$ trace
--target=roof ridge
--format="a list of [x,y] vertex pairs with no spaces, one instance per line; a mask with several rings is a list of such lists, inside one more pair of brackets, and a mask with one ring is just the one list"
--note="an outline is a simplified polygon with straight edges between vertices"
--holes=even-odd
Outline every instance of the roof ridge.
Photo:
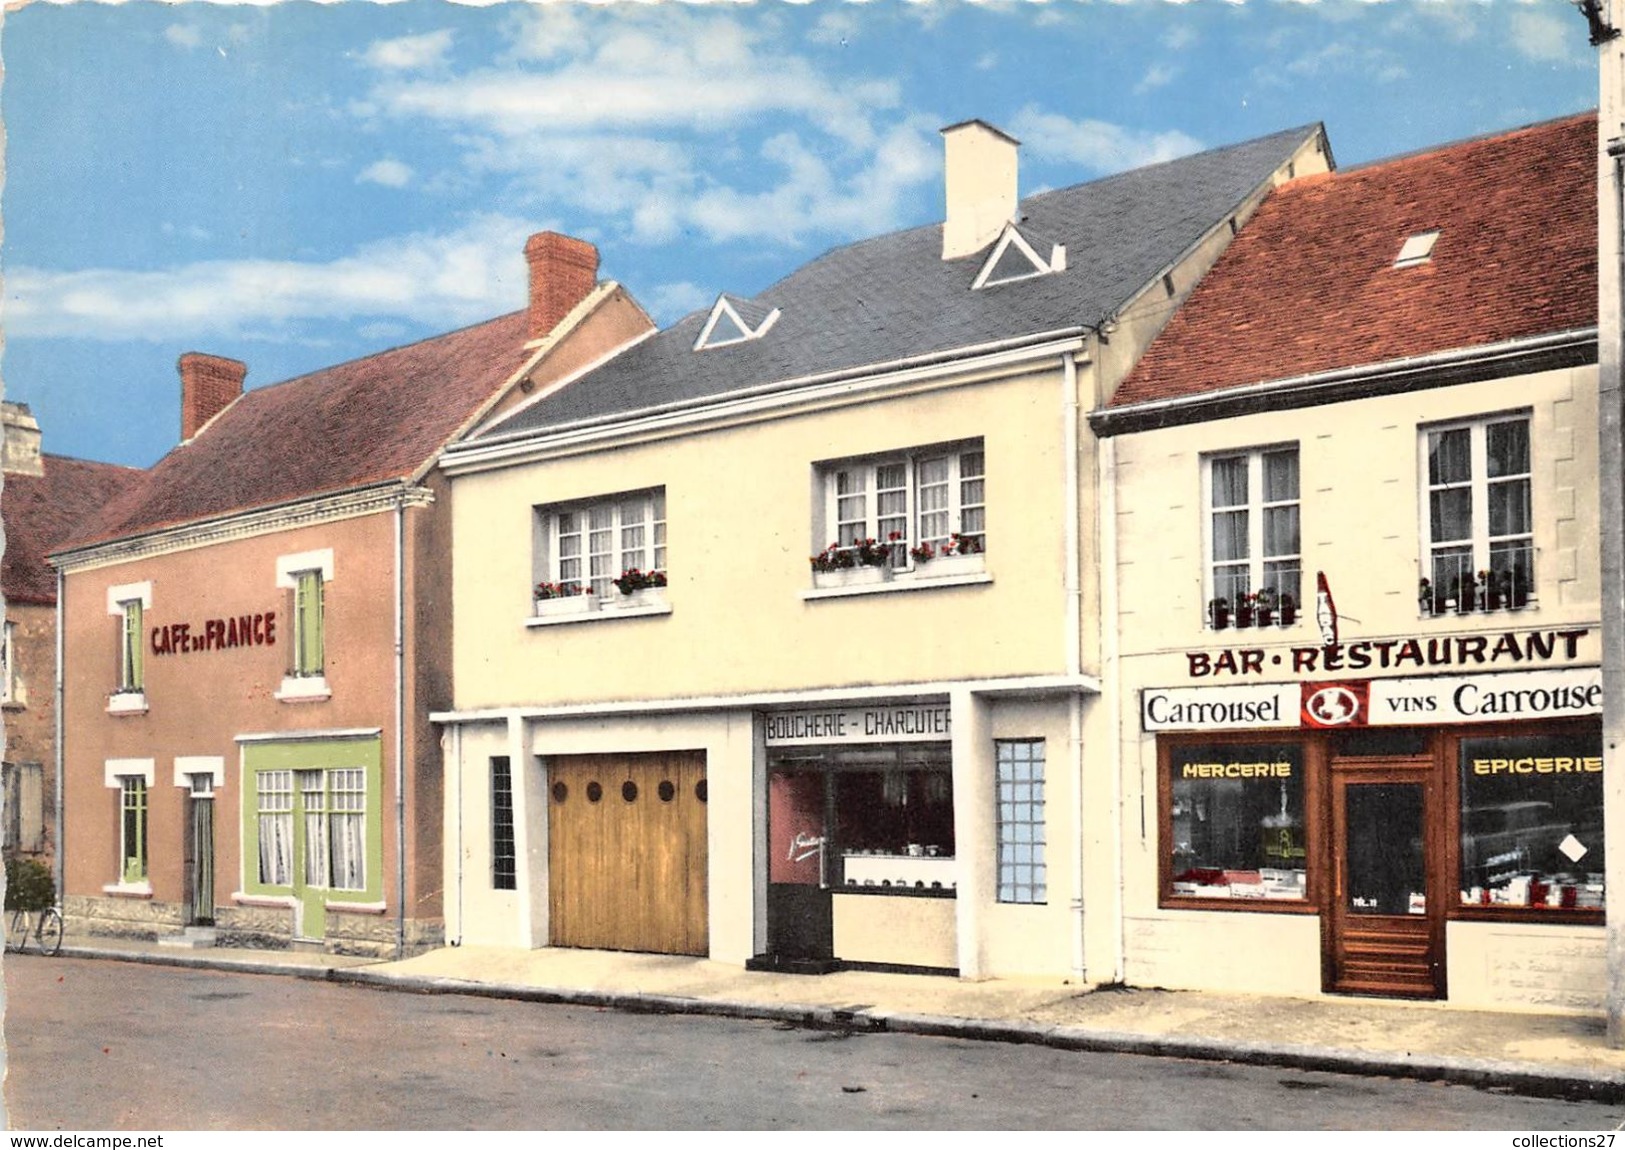
[[319,367],[306,372],[245,390],[242,395],[260,394],[384,357],[442,341],[484,327],[527,314],[526,309],[520,308],[466,324],[459,327]]
[[136,473],[144,473],[147,469],[138,466],[103,460],[88,459],[57,452],[41,451],[41,458],[89,466],[111,468],[126,470]]
[[1348,175],[1368,172],[1389,166],[1424,160],[1457,150],[1561,127],[1579,121],[1597,122],[1597,108],[1587,110],[1523,124],[1506,129],[1489,131],[1362,162],[1339,169],[1335,175]]

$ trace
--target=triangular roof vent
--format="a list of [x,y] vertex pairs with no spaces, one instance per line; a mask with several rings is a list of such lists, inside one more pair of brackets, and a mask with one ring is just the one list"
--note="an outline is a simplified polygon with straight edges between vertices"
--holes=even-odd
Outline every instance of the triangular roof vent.
[[1048,259],[1039,256],[1039,249],[1022,234],[1015,224],[1008,224],[972,284],[973,290],[1060,272],[1066,268],[1066,254],[1064,245],[1051,244]]
[[768,308],[753,301],[733,298],[723,293],[718,298],[693,347],[696,351],[762,338],[781,315],[779,308]]

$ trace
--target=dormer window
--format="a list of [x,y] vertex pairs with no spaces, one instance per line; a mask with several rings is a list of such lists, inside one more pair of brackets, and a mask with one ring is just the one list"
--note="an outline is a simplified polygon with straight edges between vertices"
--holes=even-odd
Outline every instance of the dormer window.
[[1059,244],[1050,244],[1048,258],[1039,255],[1041,244],[1037,246],[1021,233],[1015,224],[1007,225],[972,284],[973,290],[1065,271],[1066,248]]
[[1435,244],[1441,233],[1438,229],[1414,234],[1407,238],[1402,246],[1393,266],[1397,269],[1414,266],[1429,262]]
[[768,308],[753,301],[734,299],[723,293],[717,300],[694,345],[696,351],[749,341],[760,338],[768,332],[781,314],[779,308]]

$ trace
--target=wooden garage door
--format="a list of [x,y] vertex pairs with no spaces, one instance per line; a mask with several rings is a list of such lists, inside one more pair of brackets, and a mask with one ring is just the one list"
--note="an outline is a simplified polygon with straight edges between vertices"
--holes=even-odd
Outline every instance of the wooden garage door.
[[549,759],[549,878],[552,945],[704,956],[708,951],[707,912],[706,772],[704,752],[675,752],[662,754],[558,756]]

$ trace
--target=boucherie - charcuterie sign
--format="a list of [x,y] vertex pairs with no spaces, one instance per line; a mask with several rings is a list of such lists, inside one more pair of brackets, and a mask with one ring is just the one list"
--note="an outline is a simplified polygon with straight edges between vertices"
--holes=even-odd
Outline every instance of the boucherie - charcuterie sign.
[[276,611],[270,611],[222,618],[205,619],[196,625],[188,621],[153,627],[150,638],[151,651],[155,656],[224,650],[253,646],[274,646],[276,641]]
[[1142,726],[1145,731],[1350,727],[1444,724],[1600,714],[1602,705],[1600,668],[1570,668],[1520,673],[1193,687],[1147,688],[1142,691]]

